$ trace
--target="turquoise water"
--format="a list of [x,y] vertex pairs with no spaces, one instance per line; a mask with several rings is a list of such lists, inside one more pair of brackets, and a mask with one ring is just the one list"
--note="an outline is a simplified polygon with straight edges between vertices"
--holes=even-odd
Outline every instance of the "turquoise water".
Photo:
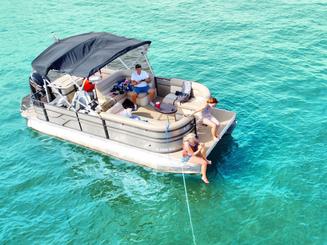
[[212,93],[221,100],[219,107],[237,111],[239,123],[232,137],[225,137],[212,156],[214,164],[209,170],[210,185],[202,184],[198,176],[187,176],[187,182],[197,244],[327,244],[327,238],[327,156],[326,151],[327,133],[327,5],[325,1],[194,1],[168,0],[158,4],[151,1],[48,1],[15,1],[0,2],[0,78],[1,103],[0,118],[0,151],[0,244],[96,244],[192,244],[181,176],[153,172],[35,132],[27,128],[19,113],[20,100],[28,91],[28,79],[32,59],[52,42],[51,31],[62,37],[90,31],[104,31],[153,41],[149,57],[157,75],[198,80],[209,87]]

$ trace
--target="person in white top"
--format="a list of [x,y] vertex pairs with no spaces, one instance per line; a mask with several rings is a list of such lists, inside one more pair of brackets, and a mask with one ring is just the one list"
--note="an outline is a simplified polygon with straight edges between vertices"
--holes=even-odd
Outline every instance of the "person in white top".
[[141,65],[136,63],[135,67],[135,71],[132,73],[131,78],[131,83],[133,86],[133,90],[134,91],[130,92],[131,99],[134,104],[136,104],[136,101],[138,94],[143,93],[147,93],[149,98],[149,102],[153,100],[155,96],[155,91],[152,87],[151,89],[148,84],[151,83],[151,79],[146,71],[143,71]]

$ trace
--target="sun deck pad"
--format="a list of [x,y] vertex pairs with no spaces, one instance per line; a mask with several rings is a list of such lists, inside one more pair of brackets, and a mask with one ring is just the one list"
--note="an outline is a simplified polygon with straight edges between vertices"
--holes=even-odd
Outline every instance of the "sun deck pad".
[[193,112],[200,109],[206,105],[206,101],[208,100],[200,97],[196,97],[198,98],[191,98],[188,102],[182,103],[176,103],[177,106],[183,110],[183,111],[188,112],[188,111]]
[[52,87],[63,90],[70,90],[73,86],[74,88],[75,83],[82,86],[83,78],[74,76],[71,76],[67,74],[66,74],[62,76],[53,81],[51,84]]

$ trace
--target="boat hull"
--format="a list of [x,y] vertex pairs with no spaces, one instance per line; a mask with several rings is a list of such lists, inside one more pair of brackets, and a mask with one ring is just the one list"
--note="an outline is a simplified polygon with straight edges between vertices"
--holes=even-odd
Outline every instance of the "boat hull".
[[[111,156],[133,163],[162,172],[176,173],[197,174],[201,173],[201,165],[181,162],[181,151],[173,152],[167,152],[163,153],[151,151],[140,147],[133,146],[132,143],[127,144],[108,138],[106,138],[64,126],[45,120],[39,118],[39,115],[35,107],[30,103],[29,96],[27,96],[22,100],[21,114],[27,121],[27,126],[37,131],[93,150],[109,156]],[[219,114],[223,126],[220,131],[220,138],[225,134],[231,133],[231,130],[235,127],[236,118],[234,113],[222,110],[213,109],[213,113],[217,118]],[[203,128],[198,134],[202,143],[206,141],[205,138],[210,137],[210,128]],[[209,155],[220,140],[216,139],[207,146],[207,155]]]
[[156,170],[161,172],[180,173],[195,174],[200,173],[200,167],[201,166],[187,163],[183,163],[177,158],[167,153],[166,154],[151,152],[142,149],[127,145],[107,139],[92,135],[72,129],[53,124],[39,119],[35,117],[27,117],[27,123],[28,127],[45,134],[56,137],[87,148],[91,149],[109,156],[112,156],[133,163]]

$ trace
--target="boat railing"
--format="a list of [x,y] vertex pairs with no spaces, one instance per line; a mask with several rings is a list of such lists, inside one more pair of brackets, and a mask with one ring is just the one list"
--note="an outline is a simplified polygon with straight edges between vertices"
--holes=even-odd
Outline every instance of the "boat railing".
[[35,96],[30,96],[38,119],[53,123],[61,126],[104,138],[145,149],[150,151],[164,153],[179,151],[182,147],[183,136],[191,132],[196,133],[196,122],[194,116],[188,116],[166,125],[155,125],[144,121],[140,121],[113,114],[107,114],[92,115],[73,111],[63,107],[59,107],[35,98]]

